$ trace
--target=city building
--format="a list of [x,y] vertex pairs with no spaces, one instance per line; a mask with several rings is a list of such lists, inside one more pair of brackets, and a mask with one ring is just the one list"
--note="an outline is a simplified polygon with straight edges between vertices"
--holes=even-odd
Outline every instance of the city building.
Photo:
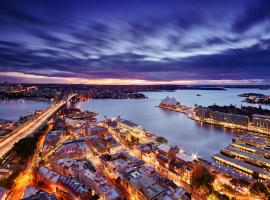
[[57,118],[55,119],[54,130],[64,130],[68,127],[66,127],[66,123],[64,118]]
[[53,194],[48,193],[42,190],[36,188],[32,186],[28,186],[28,188],[27,186],[24,192],[23,199],[24,200],[59,200],[59,198],[58,198]]
[[233,146],[229,146],[224,148],[221,150],[221,153],[240,160],[243,160],[254,165],[270,170],[270,160],[266,158],[262,157],[252,153],[244,152],[240,150],[238,150],[232,147]]
[[165,188],[160,186],[152,177],[144,176],[139,173],[137,173],[136,171],[131,173],[126,177],[125,182],[127,189],[128,192],[129,190],[131,195],[132,194],[140,200],[162,200],[166,192],[166,190]]
[[46,183],[48,185],[55,185],[58,180],[60,176],[58,173],[51,170],[46,167],[43,166],[38,169],[38,174],[37,178],[39,182],[40,181]]
[[84,200],[86,200],[90,198],[92,194],[91,190],[92,189],[84,184],[77,179],[67,176],[62,176],[56,172],[43,166],[38,169],[38,173],[37,180],[44,183],[49,186],[50,186],[53,191],[66,190],[67,192],[71,191],[74,196],[79,197]]
[[166,98],[162,99],[159,105],[159,107],[170,108],[174,109],[178,107],[179,106],[181,106],[179,102],[177,101],[175,97],[170,98],[170,97],[167,96]]
[[97,172],[95,172],[88,170],[84,170],[79,179],[88,186],[97,194],[98,194],[101,200],[117,200],[121,199],[121,195],[111,186],[107,183],[106,179]]
[[92,135],[88,137],[87,137],[85,142],[88,146],[90,148],[96,153],[99,154],[107,153],[106,141],[101,137],[98,135]]
[[11,191],[3,187],[0,187],[0,200],[6,200],[9,196],[11,193]]
[[42,154],[44,155],[49,152],[49,151],[53,149],[61,143],[61,141],[65,139],[66,135],[66,131],[60,130],[56,131],[52,131],[47,134],[43,145]]
[[164,175],[168,178],[174,180],[175,182],[184,181],[189,184],[191,184],[193,179],[196,174],[197,168],[201,167],[200,166],[198,162],[197,164],[196,157],[197,156],[193,156],[189,155],[177,146],[171,146],[167,144],[162,144],[158,146],[157,145],[156,158],[156,163],[157,163],[156,167],[157,171]]
[[86,136],[93,135],[98,135],[102,137],[103,137],[108,133],[108,129],[101,126],[97,126],[98,125],[94,126],[90,126],[86,128]]
[[237,143],[236,142],[229,145],[231,146],[235,149],[236,149],[240,150],[244,152],[253,153],[259,156],[261,156],[269,159],[270,157],[270,150],[268,149],[258,147],[245,144]]
[[263,129],[270,130],[270,116],[263,115],[259,115],[255,114],[253,115],[252,116],[252,125],[255,127]]
[[[221,149],[220,153],[212,156],[213,159],[217,164],[222,165],[237,171],[249,179],[253,179],[270,180],[270,172],[269,149],[268,149],[270,141],[268,137],[263,135],[255,134],[244,134],[232,139],[234,142],[227,147]],[[232,170],[227,170],[230,171]]]
[[[112,178],[116,180],[120,180],[121,185],[125,188],[126,191],[136,199],[190,199],[186,196],[187,192],[182,188],[177,187],[172,181],[162,176],[155,171],[153,167],[146,165],[143,161],[132,156],[126,152],[120,152],[122,153],[110,154],[100,156],[101,161],[103,165],[106,169]],[[179,191],[185,191],[182,193]]]
[[230,113],[225,113],[216,111],[212,111],[211,113],[210,111],[210,118],[217,121],[228,123],[240,125],[244,126],[248,126],[249,120],[248,116],[232,114]]
[[199,119],[204,120],[210,119],[214,120],[218,122],[222,122],[239,125],[246,126],[250,125],[249,124],[249,120],[248,116],[234,114],[230,113],[226,113],[217,111],[213,111],[210,109],[205,107],[199,106],[197,106],[194,110],[194,111],[196,115]]
[[117,126],[119,134],[122,133],[125,138],[132,141],[132,137],[136,139],[138,143],[147,143],[152,141],[155,140],[156,136],[155,135],[148,132],[140,126],[134,123],[127,120],[119,119],[117,119]]
[[244,134],[237,136],[239,137],[233,138],[233,141],[242,144],[244,144],[257,147],[264,149],[269,149],[270,142],[270,138],[268,138],[267,136],[259,135],[258,135],[254,133],[252,134]]
[[85,184],[81,182],[77,179],[71,177],[61,176],[60,175],[58,182],[58,184],[64,187],[68,190],[71,190],[73,194],[83,200],[87,200],[92,196],[92,192],[90,187],[85,185]]
[[267,171],[261,168],[254,165],[248,163],[244,161],[235,159],[221,154],[217,154],[212,156],[212,158],[219,164],[225,165],[237,170],[238,172],[242,173],[246,176],[251,177],[249,178],[256,179],[269,180],[270,178],[270,173]]
[[75,158],[82,157],[80,158],[87,157],[87,155],[90,151],[89,147],[83,142],[79,141],[73,141],[75,142],[66,143],[61,146],[54,154],[53,156],[56,158],[69,157]]
[[136,156],[140,158],[146,162],[147,164],[154,165],[156,161],[156,150],[158,145],[159,147],[159,143],[152,142],[148,142],[150,143],[140,144],[136,145],[134,152],[135,154],[136,152]]
[[200,106],[196,106],[198,107],[195,107],[194,111],[195,111],[196,116],[200,118],[201,119],[205,119],[210,118],[211,109]]
[[78,178],[83,171],[87,169],[92,171],[94,172],[96,171],[94,167],[91,162],[87,159],[78,159],[62,158],[52,163],[52,165],[53,169],[63,176],[70,176],[74,178]]
[[13,173],[13,170],[11,169],[4,168],[0,168],[0,180],[6,179],[8,177]]

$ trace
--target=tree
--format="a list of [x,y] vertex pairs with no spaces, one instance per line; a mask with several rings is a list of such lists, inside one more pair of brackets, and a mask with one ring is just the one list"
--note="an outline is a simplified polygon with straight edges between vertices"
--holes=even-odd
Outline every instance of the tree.
[[238,184],[243,187],[246,187],[250,185],[250,183],[246,180],[242,179],[238,179]]
[[236,187],[237,186],[239,182],[238,179],[232,178],[230,181],[230,183]]
[[156,138],[156,142],[161,143],[167,143],[167,139],[164,137],[160,136]]
[[247,181],[243,179],[239,179],[233,178],[230,180],[230,182],[235,188],[236,190],[236,186],[246,187],[249,186],[250,183]]
[[229,196],[225,195],[227,194],[222,194],[216,191],[214,191],[210,196],[211,199],[224,200],[230,200]]
[[11,188],[13,184],[15,179],[18,177],[19,173],[20,172],[15,172],[13,173],[9,176],[9,177],[5,179],[0,182],[0,187],[7,187],[5,188],[11,189]]
[[24,138],[20,140],[16,143],[14,145],[14,149],[17,155],[22,158],[26,159],[31,156],[34,152],[36,144],[36,139],[32,137],[28,137]]
[[135,137],[132,135],[131,135],[130,139],[132,143],[132,145],[140,143],[139,142],[139,138]]
[[268,195],[268,191],[267,188],[263,183],[259,182],[257,182],[253,183],[253,184],[250,191],[251,191],[251,193],[257,194],[261,193],[267,195]]
[[203,167],[202,168],[199,175],[198,176],[194,178],[193,183],[194,186],[197,187],[205,187],[207,188],[209,193],[211,193],[211,192],[213,188],[212,183],[214,182],[215,178],[215,176],[210,173],[207,169],[208,168]]

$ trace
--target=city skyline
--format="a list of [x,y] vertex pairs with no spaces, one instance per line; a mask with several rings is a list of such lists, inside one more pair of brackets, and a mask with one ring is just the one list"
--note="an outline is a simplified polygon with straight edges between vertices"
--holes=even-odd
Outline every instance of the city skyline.
[[64,200],[253,200],[270,200],[270,13],[270,0],[78,0],[1,0],[0,6],[0,200],[29,200],[33,199]]
[[269,1],[263,0],[237,1],[168,1],[116,1],[83,1],[77,2],[60,0],[56,2],[50,1],[2,1],[0,9],[0,50],[0,77],[1,81],[24,83],[113,84],[121,84],[125,85],[134,84],[142,85],[157,84],[182,84],[186,85],[213,84],[244,84],[253,85],[270,83],[270,61],[268,57],[270,53],[270,26]]

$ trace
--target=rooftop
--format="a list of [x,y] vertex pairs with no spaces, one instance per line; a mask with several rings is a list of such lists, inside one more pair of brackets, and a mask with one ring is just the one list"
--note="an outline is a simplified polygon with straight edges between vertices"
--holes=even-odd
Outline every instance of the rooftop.
[[57,160],[55,163],[63,168],[67,169],[70,168],[72,170],[83,170],[88,169],[92,171],[95,171],[95,169],[91,162],[89,160],[85,159],[75,159],[64,158]]
[[120,123],[124,124],[130,127],[137,127],[140,126],[130,121],[126,120],[121,120]]
[[66,185],[67,186],[75,192],[80,194],[89,192],[90,188],[76,179],[71,177],[60,176],[59,181]]
[[59,174],[43,166],[38,169],[40,170],[38,170],[41,175],[48,180],[54,183],[56,183],[58,180],[60,176]]
[[244,144],[238,143],[233,143],[229,145],[236,148],[245,149],[247,149],[253,152],[261,152],[266,154],[270,154],[270,150],[254,146]]
[[254,166],[243,161],[238,160],[225,156],[221,154],[217,154],[212,156],[214,157],[212,158],[225,161],[238,168],[246,171],[246,170],[258,173],[259,174],[266,176],[270,178],[270,173],[265,170],[264,170],[261,168]]
[[0,188],[0,199],[2,199],[3,198],[4,200],[7,193],[9,190],[5,189],[7,188],[1,187]]
[[62,145],[56,152],[56,153],[65,154],[81,153],[85,153],[90,151],[89,147],[83,142],[76,142],[74,143],[70,143]]
[[180,152],[176,154],[176,157],[181,160],[184,160],[186,162],[191,162],[195,160],[192,156],[187,154],[188,153],[182,152]]
[[239,156],[240,157],[247,158],[251,158],[256,160],[267,164],[270,165],[270,160],[263,157],[260,157],[254,154],[250,153],[243,152],[235,149],[229,146],[229,147],[224,148],[224,150],[226,150],[230,152]]
[[58,198],[54,195],[46,192],[42,190],[40,190],[32,186],[29,186],[25,189],[24,194],[23,200],[58,200]]
[[165,188],[161,187],[152,177],[144,176],[136,176],[130,180],[132,183],[133,184],[140,188],[141,192],[142,191],[146,198],[151,199],[160,194],[164,192],[165,192]]
[[170,98],[170,97],[167,96],[167,97],[161,100],[162,105],[163,104],[170,105],[177,105],[178,103],[175,97]]
[[45,142],[47,142],[61,135],[62,133],[63,135],[63,131],[61,130],[56,130],[58,131],[53,131],[49,132],[46,136],[46,138]]
[[234,139],[238,141],[239,140],[245,140],[245,141],[254,143],[264,145],[264,144],[268,144],[270,143],[270,139],[266,137],[260,135],[260,136],[248,134],[245,134],[241,135],[235,138]]
[[253,114],[252,117],[253,115],[253,119],[255,117],[259,118],[263,118],[268,119],[270,120],[270,116],[266,115]]
[[159,148],[157,149],[164,151],[162,152],[168,153],[171,147],[172,146],[170,146],[167,144],[162,144],[156,147]]

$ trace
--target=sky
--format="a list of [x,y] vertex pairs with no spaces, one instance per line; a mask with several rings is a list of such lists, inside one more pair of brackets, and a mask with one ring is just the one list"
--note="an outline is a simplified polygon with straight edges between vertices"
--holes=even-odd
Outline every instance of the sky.
[[270,84],[270,0],[264,0],[133,0],[90,0],[86,1],[62,0],[1,0],[0,8],[0,82],[45,83],[119,84]]

